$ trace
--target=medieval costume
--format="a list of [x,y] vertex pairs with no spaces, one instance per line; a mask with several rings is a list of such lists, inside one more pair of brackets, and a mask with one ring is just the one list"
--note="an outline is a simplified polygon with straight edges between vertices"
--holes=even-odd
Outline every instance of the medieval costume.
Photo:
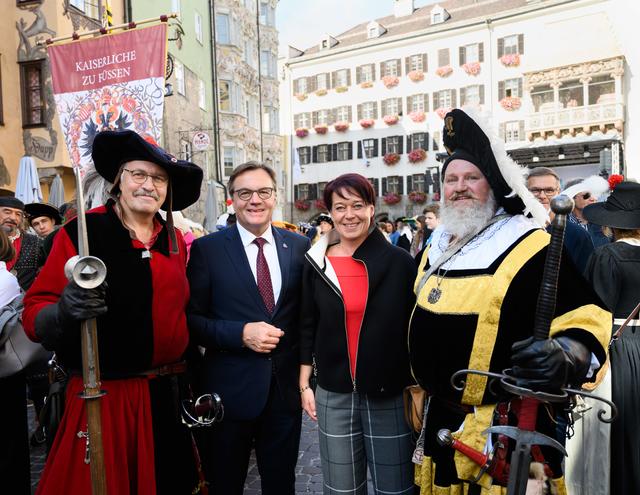
[[[597,249],[587,265],[586,275],[599,295],[613,314],[612,334],[615,334],[640,301],[640,184],[628,182],[618,184],[606,202],[589,205],[584,209],[585,218],[592,224],[613,227],[615,241]],[[611,424],[610,494],[640,493],[640,415],[640,395],[640,318],[636,313],[623,331],[619,339],[612,342],[610,350],[611,380],[611,398],[618,408],[618,418]],[[597,493],[586,485],[584,493]],[[593,461],[603,463],[607,460],[599,457]],[[598,445],[598,454],[604,447]]]
[[[463,391],[454,390],[449,379],[461,368],[498,372],[510,367],[515,343],[521,348],[533,334],[534,313],[550,236],[539,227],[545,224],[546,211],[526,189],[520,168],[509,159],[496,136],[490,135],[463,111],[455,109],[445,117],[444,141],[450,156],[443,166],[443,178],[449,163],[455,159],[471,162],[482,172],[495,196],[498,210],[484,228],[459,244],[463,246],[441,264],[443,253],[448,250],[452,236],[447,230],[446,221],[437,228],[423,256],[415,285],[417,301],[410,325],[409,345],[413,375],[429,395],[425,411],[424,425],[413,460],[417,463],[416,480],[423,494],[506,494],[506,472],[494,479],[485,474],[476,482],[481,467],[449,447],[438,444],[436,435],[440,429],[450,429],[459,440],[481,452],[492,453],[497,461],[508,460],[508,454],[515,444],[506,438],[487,437],[483,432],[493,424],[516,424],[521,400],[488,383],[486,377],[468,374]],[[558,284],[558,296],[550,336],[552,340],[567,339],[560,346],[571,356],[574,343],[584,348],[581,369],[590,372],[589,353],[593,369],[605,361],[609,330],[605,324],[610,315],[564,254]],[[556,438],[556,417],[565,405],[541,404],[535,430]],[[555,451],[533,448],[533,458],[547,465],[547,476],[561,478],[561,456]],[[429,274],[432,265],[441,265]],[[563,494],[561,479],[557,485]],[[530,212],[534,219],[525,217]]]
[[[119,203],[111,200],[104,206],[89,211],[86,215],[90,254],[103,260],[107,268],[106,289],[106,312],[97,317],[98,340],[102,385],[107,394],[101,398],[102,432],[108,492],[120,495],[197,494],[197,471],[189,431],[181,424],[177,392],[184,368],[183,357],[189,341],[185,312],[189,291],[186,275],[186,249],[181,234],[171,226],[170,208],[184,209],[198,198],[202,169],[191,163],[177,160],[130,131],[98,133],[93,145],[93,159],[100,174],[118,187],[118,171],[122,164],[135,160],[150,161],[165,169],[169,176],[167,199],[162,207],[169,210],[167,224],[157,213],[153,219],[154,230],[150,242],[142,244],[125,225],[120,215]],[[38,489],[38,494],[91,493],[90,466],[85,463],[86,441],[78,435],[88,430],[85,402],[77,397],[83,388],[79,324],[55,326],[62,319],[60,306],[68,282],[64,273],[64,265],[69,258],[77,254],[77,220],[72,220],[59,230],[47,263],[25,299],[24,323],[28,335],[56,351],[60,363],[71,375],[67,386],[65,411]]]

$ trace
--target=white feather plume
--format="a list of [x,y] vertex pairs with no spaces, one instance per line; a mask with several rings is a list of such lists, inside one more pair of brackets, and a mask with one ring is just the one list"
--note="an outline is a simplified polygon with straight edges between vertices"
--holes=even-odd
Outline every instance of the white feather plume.
[[598,198],[604,194],[609,190],[609,184],[607,180],[602,177],[597,175],[594,175],[587,178],[582,181],[567,188],[562,193],[572,198],[577,194],[581,192],[589,192],[596,198]]
[[511,197],[516,194],[521,198],[525,206],[524,215],[530,214],[535,222],[543,228],[549,220],[548,213],[544,207],[532,194],[527,188],[526,183],[527,168],[519,165],[507,155],[503,139],[500,138],[496,127],[493,122],[490,113],[481,111],[476,107],[470,107],[466,106],[461,109],[474,120],[487,136],[491,144],[491,147],[501,174],[508,185],[511,189],[511,193],[506,197]]

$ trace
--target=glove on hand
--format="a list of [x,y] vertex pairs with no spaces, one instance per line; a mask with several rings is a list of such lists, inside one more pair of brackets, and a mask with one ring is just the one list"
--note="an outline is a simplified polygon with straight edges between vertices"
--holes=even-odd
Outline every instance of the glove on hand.
[[557,392],[563,387],[569,384],[578,384],[583,382],[590,366],[591,358],[591,353],[585,345],[578,341],[566,336],[561,336],[556,338],[544,340],[535,340],[533,337],[514,343],[512,347],[512,373],[518,386],[536,391]]
[[35,332],[45,348],[49,350],[55,350],[65,334],[71,338],[71,334],[79,330],[79,321],[96,317],[106,313],[107,309],[105,298],[107,286],[106,282],[93,289],[86,289],[79,287],[75,282],[70,281],[63,291],[60,299],[57,303],[46,306],[39,312],[35,319]]

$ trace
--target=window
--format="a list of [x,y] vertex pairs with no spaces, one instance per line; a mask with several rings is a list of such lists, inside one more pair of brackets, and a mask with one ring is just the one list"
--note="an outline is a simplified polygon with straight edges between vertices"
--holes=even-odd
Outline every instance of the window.
[[336,121],[339,122],[350,122],[351,120],[351,107],[349,106],[341,106],[336,109]]
[[343,69],[337,71],[333,73],[333,88],[340,87],[345,87],[350,85],[349,69]]
[[330,161],[330,154],[329,145],[324,144],[326,145],[321,145],[317,146],[317,162],[320,163],[324,163]]
[[456,106],[455,101],[455,95],[454,90],[441,90],[443,91],[434,92],[434,108],[451,108]]
[[256,107],[258,107],[255,102],[253,98],[249,97],[245,100],[245,105],[246,109],[245,110],[247,121],[249,126],[255,128],[256,126]]
[[385,153],[395,153],[402,154],[402,136],[391,136],[386,138],[386,149]]
[[518,78],[514,78],[499,82],[499,98],[501,99],[505,97],[522,97],[522,80]]
[[81,11],[87,16],[93,19],[100,19],[101,17],[100,6],[98,0],[70,0],[70,5],[71,5]]
[[603,75],[599,76],[593,76],[588,86],[588,96],[589,100],[587,104],[592,105],[608,102],[615,102],[615,87],[614,80],[608,75]]
[[389,115],[395,115],[402,116],[402,98],[391,98],[389,99],[382,100],[381,105],[382,116]]
[[316,90],[328,89],[328,74],[324,73],[315,76],[316,80]]
[[407,72],[412,71],[426,71],[427,67],[426,66],[426,54],[419,54],[408,57],[407,62]]
[[408,187],[409,190],[409,181],[411,184],[410,188],[412,191],[423,192],[427,192],[425,189],[425,174],[415,174],[407,177]]
[[199,97],[198,101],[200,109],[206,110],[206,93],[205,84],[203,80],[199,79]]
[[402,195],[401,177],[397,176],[389,176],[386,181],[387,185],[387,193],[393,193]]
[[278,133],[279,126],[278,115],[278,109],[274,107],[265,106],[263,110],[263,130],[265,133],[276,134]]
[[418,94],[407,97],[407,112],[412,113],[410,112],[415,112],[419,111],[428,112],[428,96],[425,92],[424,94]]
[[23,127],[38,126],[44,126],[45,103],[44,96],[44,83],[42,73],[43,60],[20,63],[21,71],[21,85],[22,101]]
[[462,105],[479,105],[484,104],[484,85],[473,85],[460,89],[460,100]]
[[184,96],[186,94],[185,87],[184,67],[182,63],[176,60],[174,64],[174,70],[176,82],[176,88],[178,93]]
[[276,58],[272,52],[268,50],[261,50],[260,57],[260,65],[261,63],[260,71],[262,76],[266,77],[275,78],[277,70],[277,63]]
[[375,64],[368,64],[366,65],[360,66],[356,68],[356,83],[359,84],[365,82],[373,82],[375,78]]
[[504,47],[503,50],[503,54],[519,54],[518,39],[518,35],[512,35],[503,38]]
[[523,121],[513,121],[511,122],[505,122],[504,127],[505,130],[504,137],[506,143],[520,141],[524,139],[523,132]]
[[252,40],[246,38],[244,45],[244,51],[243,58],[245,63],[254,68],[254,54],[255,50],[254,45]]
[[553,88],[549,85],[536,85],[531,90],[531,98],[534,108],[534,112],[539,112],[546,111],[554,109],[555,105],[554,100],[554,93]]
[[318,194],[318,198],[323,198],[324,194],[324,191],[328,183],[326,182],[320,182],[317,184]]
[[231,81],[219,80],[219,107],[220,111],[228,112],[232,111],[231,104]]
[[359,119],[377,119],[377,106],[376,102],[366,102],[359,105],[360,109],[359,114]]
[[432,24],[436,24],[444,22],[443,21],[443,14],[440,12],[434,12],[432,15]]
[[308,200],[310,195],[310,191],[309,184],[299,184],[297,187],[297,199],[302,200]]
[[294,81],[294,94],[306,94],[308,91],[308,87],[307,78],[303,77],[304,78],[299,78]]
[[563,82],[559,89],[559,99],[561,107],[568,108],[576,107],[584,105],[584,96],[583,83],[576,79],[564,81]]
[[203,36],[202,23],[202,19],[201,15],[197,12],[195,12],[195,34],[197,41],[201,44],[203,44]]
[[337,144],[337,160],[343,161],[345,160],[349,160],[352,158],[351,154],[352,146],[352,142],[341,142]]
[[224,146],[223,151],[223,156],[224,172],[225,176],[230,176],[233,171],[234,167],[234,151],[235,151],[234,147]]
[[174,13],[178,14],[178,18],[180,19],[181,15],[181,0],[172,0],[171,3],[171,12]]
[[428,133],[424,132],[416,133],[409,136],[409,147],[408,152],[419,148],[424,150],[428,150]]
[[450,53],[448,48],[444,48],[446,49],[439,49],[438,52],[438,67],[443,67],[449,65],[450,65]]
[[311,152],[310,147],[298,147],[297,150],[299,158],[300,165],[310,164],[311,160]]
[[311,117],[310,113],[306,112],[308,113],[302,113],[294,115],[294,126],[296,129],[299,128],[309,128],[311,125]]
[[381,63],[381,77],[388,76],[400,76],[400,59],[395,59],[393,60],[389,60]]
[[269,26],[275,26],[275,11],[268,2],[260,2],[260,17],[259,22],[264,25]]
[[464,46],[465,61],[461,63],[467,63],[480,62],[479,51],[479,44],[475,43],[477,44],[472,44]]
[[[364,139],[362,142],[362,147],[363,147],[366,158],[371,158],[377,156],[377,139]],[[359,153],[362,154],[362,152]],[[359,157],[362,158],[362,156]]]
[[375,38],[378,36],[378,28],[377,26],[373,26],[368,29],[368,39]]
[[224,13],[220,13],[215,15],[216,23],[216,41],[221,44],[231,44],[230,27],[230,23],[229,14]]

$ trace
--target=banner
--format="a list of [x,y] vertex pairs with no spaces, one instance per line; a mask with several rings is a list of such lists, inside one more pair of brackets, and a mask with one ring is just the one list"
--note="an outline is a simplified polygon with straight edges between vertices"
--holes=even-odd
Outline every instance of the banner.
[[91,163],[91,151],[94,137],[99,132],[106,130],[134,130],[144,137],[152,138],[159,143],[161,139],[167,48],[167,26],[165,22],[155,26],[142,28],[48,47],[56,106],[65,140],[73,166],[85,167]]

